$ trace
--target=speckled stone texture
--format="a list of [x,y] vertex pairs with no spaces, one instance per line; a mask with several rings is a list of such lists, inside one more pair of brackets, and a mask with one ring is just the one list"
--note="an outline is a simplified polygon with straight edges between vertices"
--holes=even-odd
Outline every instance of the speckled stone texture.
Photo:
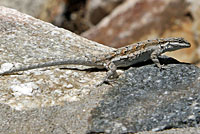
[[[199,116],[200,106],[199,107],[200,99],[200,69],[192,65],[188,64],[175,63],[168,64],[166,69],[161,70],[153,65],[148,65],[130,69],[126,71],[122,77],[118,79],[117,83],[108,93],[104,95],[103,99],[98,107],[92,110],[92,115],[90,119],[91,124],[89,133],[96,132],[101,132],[117,134],[129,132],[135,133],[141,131],[156,131],[174,128],[179,128],[193,126],[193,127],[197,126],[200,120],[200,114]],[[165,58],[160,61],[168,62],[173,59]]]

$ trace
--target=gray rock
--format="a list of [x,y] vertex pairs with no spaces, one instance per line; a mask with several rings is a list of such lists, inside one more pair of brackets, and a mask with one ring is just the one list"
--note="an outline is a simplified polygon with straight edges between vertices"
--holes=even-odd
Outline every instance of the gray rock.
[[43,9],[44,9],[44,5],[47,4],[48,0],[34,0],[36,1],[28,0],[1,0],[0,2],[0,6],[3,6],[15,9],[19,11],[30,15],[36,17],[38,17]]
[[[92,110],[91,123],[88,133],[94,132],[98,133],[99,132],[112,133],[114,134],[131,132],[133,133],[143,131],[156,131],[168,129],[172,128],[193,127],[197,126],[200,120],[200,114],[199,116],[200,108],[199,104],[200,102],[200,98],[199,94],[200,88],[200,69],[192,65],[188,64],[182,64],[168,64],[166,69],[161,70],[153,65],[149,65],[133,68],[126,71],[122,77],[118,79],[115,86],[106,94],[104,95],[104,99],[100,102],[100,106]],[[166,58],[161,60],[165,62],[173,61],[173,60]]]
[[[87,121],[89,117],[91,108],[95,107],[102,95],[107,90],[94,90],[94,85],[98,80],[101,81],[104,76],[105,72],[98,72],[80,71],[76,68],[85,68],[83,66],[75,67],[76,69],[60,69],[60,67],[51,68],[39,70],[35,70],[27,71],[16,74],[4,76],[0,76],[0,133],[3,134],[40,134],[38,133],[49,134],[53,133],[66,134],[66,133],[75,134],[85,133],[88,127]],[[70,56],[82,56],[109,52],[113,49],[81,37],[69,31],[54,26],[50,24],[21,13],[15,10],[3,7],[0,6],[0,36],[0,49],[1,53],[0,58],[0,64],[6,63],[9,65],[17,63],[24,65],[59,59],[63,59]],[[15,93],[15,91],[25,91],[27,88],[30,92],[27,94],[20,93]]]
[[[32,64],[64,59],[68,57],[81,57],[101,54],[111,52],[113,49],[81,37],[69,31],[53,26],[53,25],[34,18],[25,14],[18,12],[15,10],[3,7],[0,7],[1,12],[0,13],[0,31],[1,38],[0,39],[0,66],[7,65],[16,66],[19,64],[23,66]],[[92,90],[94,89],[96,83],[102,81],[106,71],[102,72],[92,71],[94,72],[76,70],[79,69],[84,69],[86,66],[56,66],[52,68],[46,68],[20,72],[17,74],[4,76],[0,78],[0,103],[4,103],[9,105],[18,110],[26,109],[39,108],[47,106],[60,105],[67,101],[79,101]],[[23,94],[17,91],[21,90],[25,91],[29,90],[30,92]],[[76,69],[60,69],[65,67],[72,68]],[[87,86],[92,85],[94,86]]]

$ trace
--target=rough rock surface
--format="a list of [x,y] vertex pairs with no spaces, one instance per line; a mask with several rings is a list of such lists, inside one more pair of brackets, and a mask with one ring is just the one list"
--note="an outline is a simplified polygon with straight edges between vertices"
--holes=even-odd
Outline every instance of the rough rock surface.
[[192,65],[186,64],[178,64],[167,58],[161,59],[161,61],[167,62],[172,61],[167,66],[168,68],[164,70],[160,70],[153,65],[149,65],[130,69],[125,72],[122,77],[118,79],[115,86],[107,93],[103,96],[103,100],[100,102],[99,106],[92,110],[92,115],[90,119],[91,124],[89,132],[103,132],[117,134],[130,132],[135,133],[141,131],[157,131],[174,128],[191,127],[196,127],[200,121],[200,117],[199,113],[200,109],[199,103],[200,105],[200,69]]
[[43,8],[43,5],[47,3],[47,1],[50,1],[48,0],[34,0],[36,1],[28,0],[1,0],[0,2],[0,6],[3,6],[15,9],[19,11],[30,15],[35,17],[39,16],[39,15],[41,12]]
[[[106,53],[113,49],[88,40],[66,30],[54,26],[24,14],[20,13],[15,10],[11,10],[6,8],[0,7],[0,44],[1,58],[0,62],[1,66],[5,65],[8,67],[19,64],[24,65],[37,63],[61,59],[68,57],[79,57],[89,55],[87,56]],[[30,108],[47,106],[61,104],[65,101],[75,101],[80,100],[82,96],[89,93],[91,89],[88,85],[94,85],[96,83],[101,81],[105,74],[105,72],[92,72],[88,71],[60,69],[56,67],[39,69],[22,72],[24,75],[8,75],[0,78],[0,83],[1,87],[0,102],[8,104],[18,109]],[[65,67],[71,68],[88,69],[81,66],[62,66]]]
[[[17,134],[28,133],[37,134],[41,133],[56,134],[83,134],[93,132],[105,132],[109,133],[130,132],[136,132],[148,130],[158,131],[176,127],[186,127],[193,126],[197,127],[199,122],[199,107],[200,73],[199,68],[189,64],[184,64],[176,62],[167,58],[162,58],[163,63],[166,63],[168,68],[164,70],[159,69],[149,62],[139,64],[131,69],[125,68],[127,70],[111,85],[104,85],[98,88],[93,86],[105,76],[105,70],[102,71],[93,69],[88,69],[83,66],[72,66],[56,67],[41,69],[37,69],[0,77],[0,134],[9,134],[13,133]],[[6,63],[7,66],[21,64],[29,64],[64,58],[71,56],[77,56],[92,55],[106,53],[112,51],[113,49],[81,37],[66,30],[58,28],[48,23],[41,21],[29,16],[7,8],[0,7],[0,48],[1,56],[0,64]],[[75,67],[80,70],[72,69]]]

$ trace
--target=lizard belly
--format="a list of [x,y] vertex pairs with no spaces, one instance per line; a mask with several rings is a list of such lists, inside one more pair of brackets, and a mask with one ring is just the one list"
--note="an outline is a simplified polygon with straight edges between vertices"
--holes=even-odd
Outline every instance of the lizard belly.
[[139,63],[146,61],[150,59],[150,53],[145,53],[141,54],[137,54],[139,55],[136,54],[127,56],[122,56],[114,58],[112,61],[117,67],[126,67]]

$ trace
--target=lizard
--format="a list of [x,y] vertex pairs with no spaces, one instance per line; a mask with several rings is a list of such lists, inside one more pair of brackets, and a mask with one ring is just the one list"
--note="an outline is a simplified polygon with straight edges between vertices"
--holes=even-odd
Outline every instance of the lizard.
[[183,38],[179,37],[172,37],[168,38],[162,38],[151,40],[142,41],[137,43],[134,43],[124,47],[119,48],[105,55],[98,55],[91,57],[86,56],[80,57],[73,57],[60,60],[41,63],[40,63],[29,65],[19,67],[15,67],[10,70],[2,72],[0,72],[0,75],[12,74],[12,73],[16,72],[29,70],[39,68],[54,66],[61,65],[70,65],[68,64],[78,65],[93,66],[99,68],[105,68],[108,70],[106,76],[102,82],[102,83],[107,82],[111,79],[114,78],[118,77],[118,75],[116,71],[118,67],[128,67],[134,64],[135,64],[146,61],[151,59],[155,65],[159,68],[163,68],[164,66],[160,64],[158,57],[159,56],[163,53],[173,51],[184,48],[187,48],[191,46],[190,43]]

